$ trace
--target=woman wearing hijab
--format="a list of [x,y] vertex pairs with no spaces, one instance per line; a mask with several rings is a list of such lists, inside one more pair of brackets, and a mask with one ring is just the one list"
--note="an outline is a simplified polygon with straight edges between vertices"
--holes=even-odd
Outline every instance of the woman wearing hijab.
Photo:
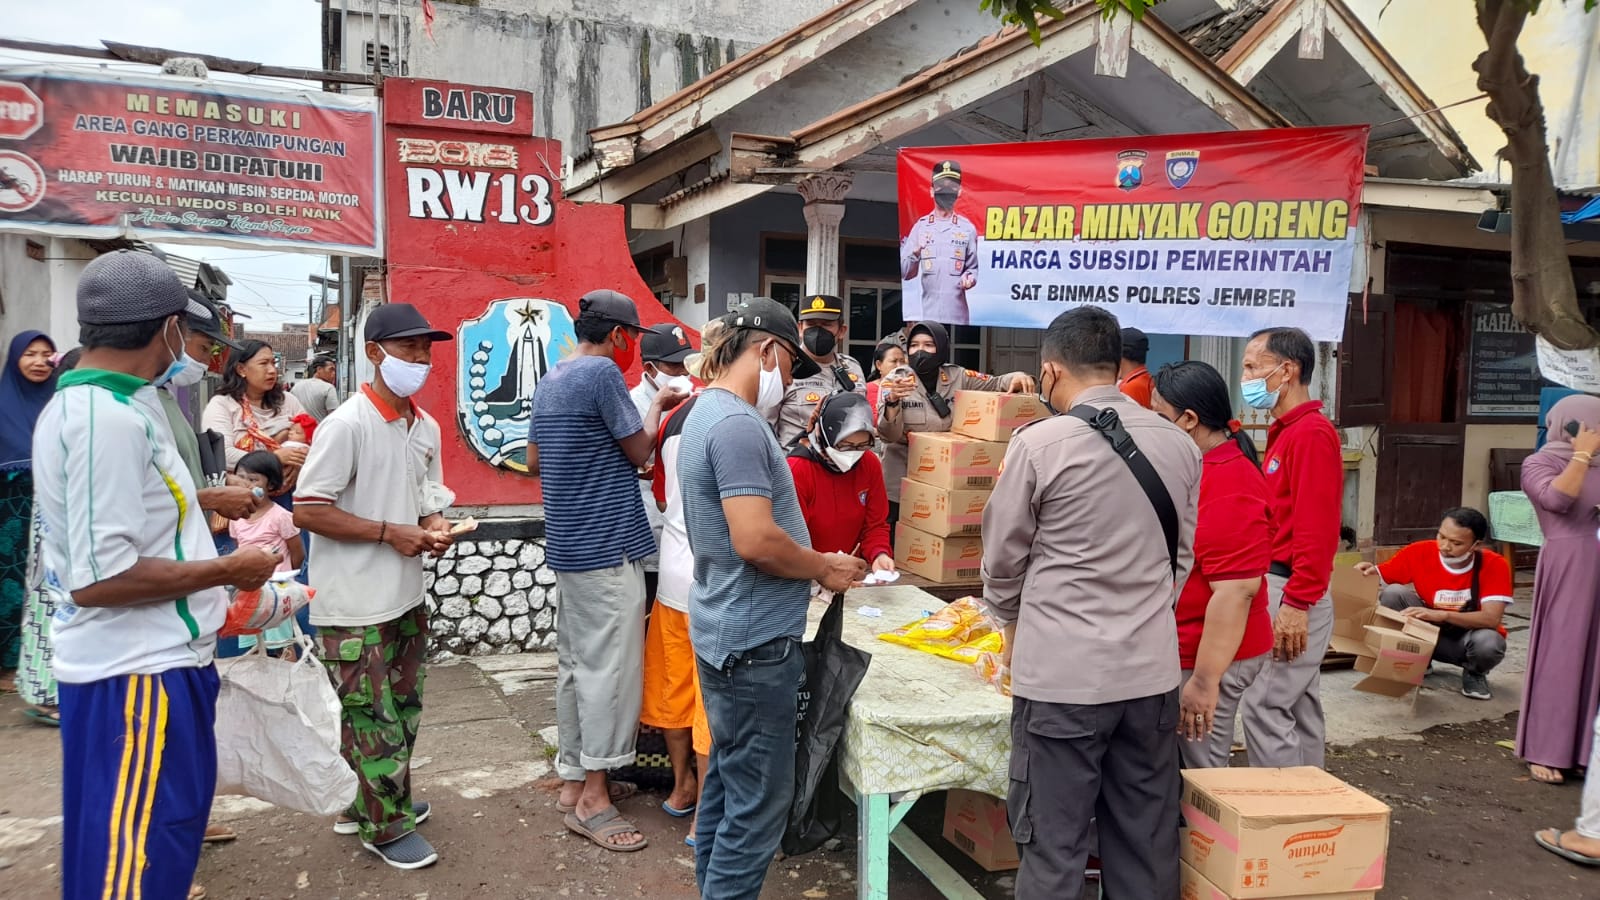
[[1565,772],[1577,769],[1588,760],[1593,739],[1591,724],[1600,701],[1600,548],[1596,547],[1600,493],[1600,397],[1573,394],[1557,402],[1546,415],[1547,443],[1521,465],[1521,486],[1535,507],[1544,538],[1537,567],[1525,689],[1517,736],[1517,755],[1528,763],[1533,778],[1544,783],[1562,783]]
[[997,377],[984,374],[951,363],[950,339],[944,325],[932,322],[920,322],[911,329],[908,339],[909,364],[916,374],[911,378],[882,382],[878,430],[886,448],[883,461],[889,507],[888,521],[892,525],[898,518],[901,479],[906,475],[908,456],[908,435],[913,432],[947,432],[951,428],[954,393],[959,390],[1023,393],[1035,391],[1033,378],[1020,371]]
[[50,360],[56,349],[52,340],[40,331],[24,331],[12,339],[0,377],[0,693],[14,693],[22,643],[22,617],[28,585],[29,537],[32,518],[33,480],[31,470],[32,440],[35,423],[52,394]]
[[871,451],[874,439],[871,406],[862,394],[838,392],[826,398],[818,406],[805,440],[791,451],[787,459],[814,551],[855,554],[869,563],[873,571],[895,571],[889,537],[888,505],[881,463]]

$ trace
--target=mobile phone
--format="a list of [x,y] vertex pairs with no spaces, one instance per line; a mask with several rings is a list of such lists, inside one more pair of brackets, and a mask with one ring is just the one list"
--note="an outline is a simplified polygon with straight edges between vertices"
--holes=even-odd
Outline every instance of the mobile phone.
[[1571,437],[1575,437],[1578,435],[1580,428],[1580,424],[1576,421],[1569,421],[1564,427],[1564,431]]

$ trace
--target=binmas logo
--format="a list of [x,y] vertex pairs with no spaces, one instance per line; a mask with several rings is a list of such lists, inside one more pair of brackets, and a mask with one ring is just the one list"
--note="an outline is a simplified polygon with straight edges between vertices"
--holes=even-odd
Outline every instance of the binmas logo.
[[1344,829],[1344,825],[1333,829],[1306,832],[1302,832],[1291,836],[1284,841],[1283,846],[1289,859],[1311,859],[1325,857],[1332,858],[1336,853],[1336,839]]

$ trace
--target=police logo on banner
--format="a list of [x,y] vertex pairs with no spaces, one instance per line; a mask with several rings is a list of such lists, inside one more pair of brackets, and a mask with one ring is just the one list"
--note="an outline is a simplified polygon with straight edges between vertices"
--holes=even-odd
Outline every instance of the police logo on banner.
[[1166,163],[1165,172],[1167,179],[1173,188],[1181,189],[1188,185],[1196,173],[1200,155],[1199,151],[1188,150],[1170,151],[1166,156]]
[[532,396],[540,380],[561,360],[577,348],[572,315],[558,301],[526,298],[492,300],[481,317],[464,320],[459,327],[458,423],[468,446],[479,456],[496,467],[526,473]]
[[1142,168],[1148,156],[1148,152],[1141,150],[1125,150],[1117,154],[1117,187],[1125,191],[1133,191],[1142,185]]

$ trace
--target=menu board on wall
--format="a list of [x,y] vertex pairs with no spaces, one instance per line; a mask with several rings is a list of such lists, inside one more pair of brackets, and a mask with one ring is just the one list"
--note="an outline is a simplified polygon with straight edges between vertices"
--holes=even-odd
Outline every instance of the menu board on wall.
[[1469,351],[1468,416],[1537,417],[1540,391],[1545,382],[1537,365],[1535,336],[1514,318],[1508,305],[1477,304],[1472,309]]

